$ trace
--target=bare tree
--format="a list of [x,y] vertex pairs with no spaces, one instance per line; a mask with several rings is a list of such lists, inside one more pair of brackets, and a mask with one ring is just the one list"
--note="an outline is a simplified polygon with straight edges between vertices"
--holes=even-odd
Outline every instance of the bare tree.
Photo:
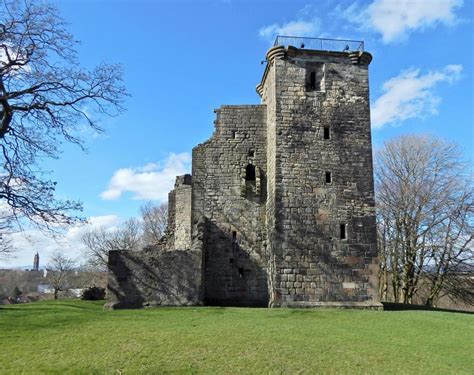
[[82,240],[86,247],[86,254],[89,260],[90,265],[94,266],[100,270],[107,270],[108,258],[108,252],[111,250],[139,250],[141,247],[141,243],[142,235],[140,222],[136,219],[128,219],[123,225],[116,229],[112,230],[108,230],[104,228],[93,229],[87,232],[83,235]]
[[164,236],[168,220],[168,205],[165,203],[158,205],[148,202],[140,207],[140,211],[142,219],[143,231],[143,241],[145,246],[150,245],[154,245],[160,241],[163,236]]
[[82,207],[79,202],[55,199],[56,182],[52,181],[37,162],[46,158],[58,158],[60,143],[65,140],[83,147],[79,134],[84,126],[101,132],[97,119],[104,115],[115,115],[123,111],[122,102],[126,92],[121,83],[121,66],[102,64],[89,71],[81,68],[77,60],[76,48],[77,43],[67,31],[66,26],[55,7],[45,1],[25,0],[0,0],[0,151],[2,168],[0,172],[0,197],[8,206],[16,219],[25,218],[45,229],[57,228],[57,224],[70,224],[81,220],[76,213]]
[[440,296],[448,294],[453,300],[459,300],[474,305],[474,280],[470,277],[463,277],[463,271],[472,271],[474,267],[471,267],[474,259],[474,193],[471,187],[467,186],[447,202],[446,217],[438,226],[431,231],[429,241],[428,264],[432,266],[432,272],[425,273],[429,283],[429,291],[425,301],[426,306],[433,306]]
[[11,239],[8,236],[11,232],[12,227],[11,222],[12,218],[8,216],[1,216],[2,214],[0,211],[0,260],[4,260],[10,258],[14,250]]
[[75,261],[66,257],[60,252],[55,252],[51,257],[51,261],[46,268],[48,269],[47,278],[48,283],[50,284],[54,291],[54,299],[58,299],[58,293],[61,291],[65,291],[70,288],[68,279],[75,266]]
[[390,278],[394,300],[398,302],[412,303],[414,295],[418,292],[420,278],[431,280],[430,292],[425,304],[432,305],[438,297],[450,274],[455,270],[458,264],[473,262],[471,245],[472,237],[472,179],[466,172],[466,167],[456,146],[430,136],[411,135],[397,138],[386,143],[376,155],[376,182],[381,268],[381,296],[387,296],[388,284]]

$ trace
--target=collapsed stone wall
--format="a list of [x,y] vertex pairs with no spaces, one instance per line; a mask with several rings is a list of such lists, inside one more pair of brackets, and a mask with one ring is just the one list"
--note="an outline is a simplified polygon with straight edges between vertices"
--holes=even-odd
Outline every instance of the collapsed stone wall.
[[201,273],[202,251],[183,251],[179,250],[169,251],[155,251],[151,248],[143,251],[122,251],[118,250],[109,252],[108,270],[107,301],[106,307],[114,309],[125,308],[139,308],[145,306],[177,306],[198,305],[202,303]]
[[203,262],[204,296],[206,304],[223,305],[266,306],[268,302],[266,237],[265,220],[265,208],[267,179],[266,174],[266,110],[264,105],[251,105],[247,106],[224,106],[216,110],[215,132],[209,140],[193,149],[193,214],[196,220],[202,218],[206,223],[205,229]]
[[159,242],[153,246],[156,251],[186,250],[191,248],[192,242],[191,238],[192,212],[191,198],[192,194],[192,177],[188,174],[176,177],[174,188],[168,193],[168,211],[167,226],[164,235]]
[[170,243],[168,250],[173,249],[185,250],[191,248],[191,211],[192,179],[191,175],[187,174],[182,176],[177,176],[174,189],[170,192],[169,199],[169,218],[171,219],[168,224],[168,230],[170,237],[173,237],[172,244]]
[[263,84],[258,89],[268,110],[267,118],[276,118],[275,123],[269,121],[268,144],[275,148],[269,152],[269,164],[274,167],[269,185],[272,197],[267,204],[269,238],[273,256],[273,284],[275,295],[272,303],[277,306],[300,306],[338,303],[361,304],[377,302],[376,270],[377,258],[368,89],[367,56],[355,61],[346,53],[298,50],[290,48],[277,47],[270,51],[269,66]]

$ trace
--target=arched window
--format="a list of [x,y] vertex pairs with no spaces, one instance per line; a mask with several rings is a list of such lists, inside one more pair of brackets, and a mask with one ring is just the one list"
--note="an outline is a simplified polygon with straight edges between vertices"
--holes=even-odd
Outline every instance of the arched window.
[[245,180],[248,181],[256,181],[256,175],[255,166],[251,164],[248,164],[246,168],[246,173]]

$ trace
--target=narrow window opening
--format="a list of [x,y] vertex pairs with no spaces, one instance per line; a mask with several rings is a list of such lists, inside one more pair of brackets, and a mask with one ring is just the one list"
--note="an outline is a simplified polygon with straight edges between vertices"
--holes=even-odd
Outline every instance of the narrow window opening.
[[232,233],[232,238],[234,242],[236,241],[237,237],[237,233],[238,232],[234,231]]
[[245,180],[248,181],[256,181],[256,177],[255,166],[251,165],[253,164],[248,164],[246,168],[246,175]]
[[324,78],[325,74],[324,63],[317,63],[313,62],[307,64],[306,69],[306,89],[309,91],[324,91],[325,84],[323,83],[325,82]]
[[255,155],[255,151],[253,150],[249,150],[248,155],[250,157],[254,157]]
[[315,88],[316,90],[316,71],[315,73],[314,71],[310,73],[310,89],[314,90]]
[[316,87],[316,72],[311,72],[310,75],[310,88],[314,90]]
[[240,278],[243,278],[244,276],[244,272],[243,268],[238,268],[238,270]]
[[236,139],[236,132],[234,129],[232,132],[232,139]]
[[340,224],[340,238],[341,240],[346,239],[347,235],[346,230],[346,224]]
[[325,176],[325,180],[327,184],[333,183],[332,182],[332,176],[330,171],[326,171]]
[[229,263],[232,264],[233,264],[233,258],[230,258]]
[[328,127],[324,127],[324,139],[330,139],[330,128]]

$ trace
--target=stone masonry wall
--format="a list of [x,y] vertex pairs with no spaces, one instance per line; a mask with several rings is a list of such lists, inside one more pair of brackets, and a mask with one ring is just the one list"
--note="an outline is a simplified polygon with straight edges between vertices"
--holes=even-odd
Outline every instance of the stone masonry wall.
[[266,108],[260,104],[252,106],[223,106],[216,111],[215,132],[209,140],[193,149],[193,213],[195,221],[205,220],[204,251],[204,296],[206,304],[256,306],[266,306],[268,302],[268,293],[266,267],[267,260],[265,223],[266,179]]
[[[274,191],[274,201],[269,201],[267,212],[275,211],[274,225],[269,226],[270,246],[274,256],[274,269],[275,306],[303,306],[333,303],[370,304],[377,301],[376,275],[377,259],[369,109],[367,59],[350,59],[349,54],[299,50],[290,48],[273,59],[262,90],[263,102],[267,104],[269,118],[275,118],[275,167],[274,180],[269,178],[269,191]],[[324,138],[324,127],[329,127],[330,140]],[[310,88],[311,72],[316,72],[313,78],[316,87]],[[326,182],[326,173],[330,173],[330,181]],[[346,238],[341,238],[343,230]]]
[[268,276],[269,302],[271,307],[276,298],[275,293],[276,289],[275,280],[275,270],[276,266],[275,259],[275,251],[274,246],[277,242],[275,237],[277,233],[275,229],[276,223],[275,215],[276,217],[275,205],[276,199],[275,184],[272,182],[275,181],[278,166],[276,162],[279,157],[276,151],[276,107],[278,103],[276,99],[277,92],[275,85],[275,74],[276,70],[272,69],[273,59],[267,57],[268,63],[266,71],[266,83],[260,93],[262,96],[262,101],[266,106],[266,116],[267,120],[266,129],[267,151],[267,186],[266,219],[267,251],[269,255],[267,272]]
[[183,250],[191,249],[191,198],[192,194],[191,179],[191,175],[187,174],[187,175],[177,177],[174,190],[175,194],[175,211],[174,218],[175,216],[174,231],[174,249]]
[[168,197],[168,220],[165,235],[157,245],[160,249],[169,251],[177,249],[180,250],[186,250],[191,248],[191,240],[192,212],[191,214],[192,179],[191,175],[187,174],[186,175],[178,176],[176,178],[174,189],[169,192]]
[[109,265],[106,307],[115,309],[120,308],[135,308],[145,306],[175,306],[198,305],[202,303],[201,270],[202,255],[201,251],[180,251],[180,250],[160,252],[150,250],[144,251],[109,251]]

